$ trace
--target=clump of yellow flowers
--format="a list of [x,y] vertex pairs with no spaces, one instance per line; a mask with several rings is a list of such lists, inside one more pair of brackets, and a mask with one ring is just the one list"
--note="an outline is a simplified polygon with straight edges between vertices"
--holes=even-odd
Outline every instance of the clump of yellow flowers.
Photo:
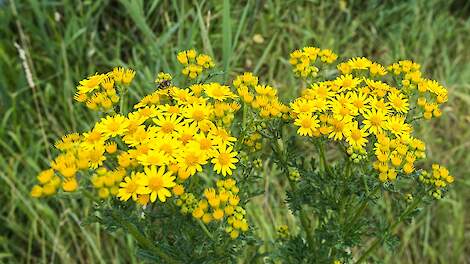
[[[92,186],[100,199],[116,197],[122,201],[132,200],[143,207],[151,203],[165,203],[169,199],[186,195],[197,197],[198,206],[187,212],[207,224],[213,221],[227,221],[230,236],[235,239],[240,233],[248,231],[248,224],[244,215],[245,211],[239,204],[240,199],[235,178],[231,177],[238,161],[234,144],[237,139],[229,131],[235,113],[240,107],[235,95],[229,87],[216,82],[194,84],[186,88],[175,87],[171,82],[172,76],[167,73],[159,73],[155,81],[160,89],[145,97],[128,113],[121,113],[112,106],[120,100],[113,84],[130,86],[135,73],[132,69],[117,68],[105,74],[96,74],[80,82],[77,88],[77,101],[86,102],[88,108],[106,110],[109,114],[101,118],[89,131],[65,135],[54,145],[61,152],[51,163],[51,168],[43,171],[38,175],[39,184],[33,187],[31,194],[35,197],[51,196],[61,190],[65,192],[72,192]],[[182,72],[193,80],[205,70],[214,66],[212,58],[204,54],[197,55],[194,50],[179,52],[177,57],[179,62],[186,67]],[[196,174],[204,174],[218,186],[217,194],[212,187],[193,195],[190,185]]]
[[[38,183],[32,187],[31,195],[38,198],[74,192],[94,200],[97,205],[97,220],[111,229],[119,227],[129,232],[150,255],[167,263],[184,263],[193,262],[224,263],[234,261],[245,247],[252,247],[253,261],[262,254],[274,262],[361,263],[381,243],[388,243],[398,224],[412,217],[417,207],[423,203],[441,199],[454,179],[445,167],[434,163],[430,171],[424,170],[425,144],[414,132],[416,123],[442,116],[440,106],[448,100],[447,90],[436,81],[424,78],[417,63],[404,59],[386,67],[365,57],[342,59],[331,50],[314,47],[305,47],[291,53],[289,61],[296,76],[302,79],[301,95],[290,102],[282,102],[277,89],[260,81],[253,73],[248,72],[235,76],[229,85],[215,79],[217,74],[211,74],[215,64],[213,58],[192,49],[177,53],[176,59],[181,66],[181,75],[161,72],[156,75],[152,91],[133,104],[129,112],[127,91],[131,89],[136,71],[118,67],[104,74],[97,73],[79,82],[74,99],[100,115],[88,131],[66,134],[54,144],[59,153],[37,177]],[[300,231],[283,224],[277,228],[277,238],[268,243],[274,247],[274,252],[265,252],[264,243],[250,224],[250,213],[246,210],[247,202],[267,189],[263,180],[268,166],[275,167],[288,183],[286,201],[292,214],[297,217]],[[386,222],[381,216],[365,215],[368,206],[376,206],[381,192],[390,192],[391,199],[397,203],[391,211],[397,212],[396,221],[388,223],[385,228],[379,223]],[[376,238],[368,249],[360,250],[368,236]],[[326,154],[328,150],[344,157],[330,161]],[[357,247],[362,253],[352,252]]]
[[[341,63],[337,65],[339,75],[335,79],[313,82],[302,92],[302,96],[294,100],[291,104],[291,113],[299,135],[317,138],[322,137],[338,142],[346,147],[350,155],[366,154],[371,158],[374,167],[379,173],[379,179],[383,182],[396,180],[398,170],[408,175],[416,170],[415,165],[416,160],[425,158],[425,143],[413,135],[413,124],[423,118],[439,117],[441,113],[439,106],[446,101],[448,97],[446,89],[435,81],[422,78],[419,64],[407,60],[398,62],[386,67],[363,57],[357,57]],[[301,58],[322,56],[322,51],[317,48],[307,47],[293,52],[290,58],[297,58],[302,54]],[[291,64],[295,66],[294,72],[299,72],[297,60],[291,59]],[[450,177],[448,183],[452,181]]]

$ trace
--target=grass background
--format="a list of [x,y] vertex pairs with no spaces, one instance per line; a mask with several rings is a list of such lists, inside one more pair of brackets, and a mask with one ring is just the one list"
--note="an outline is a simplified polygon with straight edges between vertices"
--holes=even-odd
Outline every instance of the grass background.
[[[455,186],[445,200],[426,210],[411,224],[400,228],[402,243],[394,253],[383,250],[376,253],[386,263],[470,263],[470,216],[468,211],[470,176],[470,22],[470,3],[464,0],[370,1],[291,1],[287,0],[243,1],[175,1],[111,0],[78,1],[0,0],[0,263],[136,263],[133,240],[125,236],[107,234],[96,225],[81,226],[81,222],[92,209],[91,204],[83,200],[34,200],[29,197],[29,189],[34,182],[36,173],[47,165],[47,159],[53,151],[51,144],[63,133],[85,130],[93,116],[72,100],[77,81],[97,71],[106,71],[117,65],[130,66],[138,71],[131,96],[136,100],[153,89],[152,81],[156,72],[174,69],[176,51],[193,47],[212,55],[227,72],[253,71],[276,86],[286,99],[297,93],[298,85],[291,75],[287,59],[290,52],[305,45],[313,45],[334,50],[342,56],[367,56],[387,65],[397,59],[409,58],[421,63],[427,76],[436,79],[449,89],[450,97],[441,119],[428,122],[417,130],[427,144],[429,160],[445,163],[457,179]],[[266,167],[266,193],[249,206],[253,221],[263,238],[272,239],[275,233],[271,226],[293,222],[283,203],[282,185],[272,168]],[[29,78],[22,64],[27,64],[31,72]]]

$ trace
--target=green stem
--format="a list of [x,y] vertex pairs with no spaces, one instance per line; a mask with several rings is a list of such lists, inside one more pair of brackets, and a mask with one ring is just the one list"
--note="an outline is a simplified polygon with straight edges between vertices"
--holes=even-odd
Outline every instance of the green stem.
[[127,113],[127,87],[125,86],[120,86],[120,106],[119,110],[121,115],[126,115]]
[[[398,218],[393,224],[391,224],[388,230],[388,233],[394,233],[399,224],[417,207],[422,200],[422,196],[418,199],[417,199],[411,204],[405,210]],[[383,242],[384,238],[382,236],[381,238],[377,237],[369,247],[360,257],[355,263],[356,264],[363,263],[361,262],[365,261],[368,256]]]
[[[310,229],[308,216],[306,214],[302,207],[301,207],[299,211],[299,215],[301,223],[302,226],[306,233],[307,241],[309,247],[313,247],[314,243],[314,240],[313,235]],[[295,183],[293,182],[289,179],[288,171],[288,164],[283,155],[279,142],[276,141],[275,145],[274,143],[275,149],[275,153],[282,166],[284,167],[284,171],[285,171],[291,188],[294,193],[297,193],[297,189]]]
[[215,241],[214,237],[213,236],[202,221],[199,218],[197,221],[200,226],[208,237],[213,241]]
[[359,207],[355,212],[355,213],[353,217],[349,222],[349,227],[346,232],[349,232],[352,227],[353,227],[357,220],[364,212],[367,207],[368,204],[371,197],[372,198],[380,189],[380,185],[377,185],[373,191],[369,194],[367,198],[364,199]]
[[332,174],[331,170],[327,162],[324,148],[323,141],[322,143],[321,141],[316,144],[318,149],[318,151],[320,155],[320,161],[322,165],[323,169],[327,174],[331,176]]
[[163,259],[164,259],[166,263],[178,263],[178,262],[174,260],[171,256],[167,254],[159,248],[155,246],[153,242],[146,237],[138,230],[136,226],[122,217],[117,213],[114,211],[111,212],[112,216],[115,221],[116,221],[128,231],[131,235],[140,245],[154,253],[155,255],[159,256]]

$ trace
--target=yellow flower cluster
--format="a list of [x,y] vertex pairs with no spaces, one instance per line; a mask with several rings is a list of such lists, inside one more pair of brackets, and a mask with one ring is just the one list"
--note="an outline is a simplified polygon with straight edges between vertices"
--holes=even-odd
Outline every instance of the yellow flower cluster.
[[287,239],[290,235],[289,229],[287,225],[281,225],[277,228],[276,232],[277,230],[277,236],[282,239]]
[[452,184],[454,181],[454,177],[450,175],[448,169],[444,167],[437,164],[432,164],[432,172],[422,171],[418,177],[419,181],[425,185],[434,187],[428,193],[434,197],[434,198],[439,199],[442,197],[442,189],[446,187],[448,184]]
[[200,200],[196,208],[192,212],[193,217],[200,219],[207,224],[213,221],[220,221],[226,218],[228,225],[225,230],[234,239],[239,236],[240,231],[245,232],[248,230],[248,224],[245,216],[246,212],[239,204],[240,199],[237,194],[239,191],[235,181],[231,178],[217,181],[217,191],[213,188],[208,188],[204,190],[205,199]]
[[371,77],[378,77],[383,76],[387,74],[385,67],[378,63],[370,61],[369,59],[362,57],[356,57],[358,58],[353,58],[349,60],[346,62],[341,63],[337,65],[337,69],[343,74],[349,74],[353,72],[354,71],[359,71],[364,70],[368,71]]
[[[341,75],[333,80],[314,82],[304,91],[302,95],[291,103],[291,115],[300,135],[314,137],[323,137],[336,141],[344,142],[348,147],[348,152],[358,163],[368,153],[373,152],[375,157],[374,167],[379,173],[379,177],[381,181],[395,180],[398,172],[410,174],[415,170],[414,162],[425,157],[425,146],[423,142],[413,136],[413,122],[419,119],[415,105],[421,105],[424,100],[426,106],[425,113],[440,113],[437,106],[447,100],[447,90],[435,82],[421,78],[418,64],[407,61],[401,61],[388,67],[392,74],[402,76],[404,81],[398,82],[395,87],[386,78],[388,73],[383,66],[366,58],[353,58],[346,62],[340,63],[337,67]],[[291,55],[297,58],[299,51],[294,51]],[[382,80],[373,79],[382,76]],[[299,72],[296,67],[293,72]]]
[[183,74],[191,79],[194,79],[202,73],[203,71],[214,67],[215,65],[211,57],[205,54],[199,54],[193,49],[189,50],[183,51],[177,54],[177,59],[179,63],[185,66],[182,71]]
[[[51,163],[51,168],[43,171],[37,176],[39,183],[32,188],[31,195],[35,197],[51,196],[59,191],[71,192],[92,186],[100,198],[116,197],[123,201],[131,200],[141,205],[146,205],[157,201],[164,202],[176,196],[175,203],[182,208],[182,213],[190,213],[207,224],[213,220],[226,219],[232,229],[229,233],[231,237],[236,238],[240,231],[246,231],[248,227],[244,210],[239,204],[238,189],[235,178],[230,177],[236,168],[238,152],[234,150],[235,137],[227,130],[240,106],[235,100],[237,96],[226,86],[219,83],[207,83],[195,84],[187,88],[180,88],[171,84],[172,76],[166,73],[159,73],[156,79],[158,89],[135,105],[132,112],[118,114],[114,112],[102,118],[88,131],[81,134],[75,133],[63,137],[54,145],[61,152]],[[112,79],[117,83],[129,84],[131,79],[125,70],[121,77],[113,72],[106,74],[100,74],[81,82],[78,93],[89,93],[99,89],[90,85],[92,79],[96,85],[102,85],[103,78]],[[184,193],[190,187],[191,177],[196,174],[200,177],[214,177],[210,180],[219,187],[217,193],[211,188],[206,189],[198,201],[196,193]],[[205,55],[193,56],[193,52],[184,52],[188,62],[194,59],[205,68],[213,66],[212,59]],[[180,52],[178,60],[183,60]],[[218,177],[228,177],[219,181]],[[208,207],[203,204],[210,205],[212,212]]]
[[433,117],[440,117],[442,113],[438,106],[448,101],[448,93],[446,89],[436,81],[427,79],[421,78],[420,65],[408,60],[404,60],[393,64],[388,67],[393,74],[402,78],[401,82],[404,89],[413,90],[417,90],[418,92],[415,96],[417,97],[416,102],[425,119],[430,119]]
[[129,85],[132,81],[135,75],[135,71],[130,69],[125,69],[121,67],[116,67],[110,72],[103,74],[96,74],[85,79],[79,82],[76,93],[74,97],[76,101],[85,103],[88,109],[105,111],[110,110],[119,100],[119,96],[116,90],[116,85]]
[[314,47],[305,47],[301,50],[296,50],[290,54],[290,58],[289,62],[294,68],[294,73],[298,76],[305,78],[312,77],[316,77],[320,69],[314,64],[317,62],[317,58],[319,58],[321,62],[328,64],[332,63],[336,60],[338,56],[329,49],[321,49]]
[[255,132],[256,133],[253,133],[243,140],[243,143],[253,152],[261,149],[262,147],[262,142],[261,144],[262,137],[259,133]]
[[233,82],[233,86],[237,89],[238,94],[243,101],[248,104],[253,108],[259,110],[260,116],[265,118],[272,117],[286,117],[289,110],[289,107],[283,104],[279,99],[277,95],[277,90],[272,87],[268,85],[262,85],[258,83],[258,78],[251,73],[246,72],[242,75],[238,75]]

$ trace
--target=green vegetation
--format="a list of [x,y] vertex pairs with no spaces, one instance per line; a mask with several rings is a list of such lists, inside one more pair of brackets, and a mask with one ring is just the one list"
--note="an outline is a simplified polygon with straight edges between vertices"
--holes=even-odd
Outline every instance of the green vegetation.
[[[132,0],[62,1],[0,1],[0,184],[1,217],[0,234],[0,263],[136,263],[134,242],[128,236],[110,235],[96,225],[83,225],[83,221],[91,212],[92,204],[81,199],[37,201],[28,195],[38,170],[45,167],[53,149],[52,143],[64,133],[86,129],[94,115],[73,101],[73,95],[78,81],[98,71],[105,72],[118,65],[128,66],[137,70],[134,89],[129,92],[133,102],[154,89],[154,84],[142,81],[152,79],[157,72],[175,68],[177,51],[194,47],[213,56],[226,72],[253,71],[280,90],[282,97],[292,97],[301,87],[296,87],[287,58],[292,50],[308,45],[329,48],[346,57],[363,55],[387,64],[399,59],[411,59],[422,64],[424,71],[449,89],[449,101],[444,107],[443,117],[420,128],[418,133],[427,144],[427,152],[431,160],[445,163],[457,180],[449,196],[436,206],[424,212],[413,223],[400,226],[401,243],[397,251],[380,250],[376,255],[386,263],[467,263],[470,255],[468,208],[470,177],[468,167],[470,163],[470,110],[470,4],[465,1],[426,0],[418,1],[389,1],[381,5],[376,1],[245,1],[154,1]],[[276,232],[270,226],[292,223],[293,219],[284,204],[284,180],[277,176],[280,170],[265,165],[266,181],[264,194],[251,203],[249,210],[252,221],[262,236],[268,240],[274,237]]]

